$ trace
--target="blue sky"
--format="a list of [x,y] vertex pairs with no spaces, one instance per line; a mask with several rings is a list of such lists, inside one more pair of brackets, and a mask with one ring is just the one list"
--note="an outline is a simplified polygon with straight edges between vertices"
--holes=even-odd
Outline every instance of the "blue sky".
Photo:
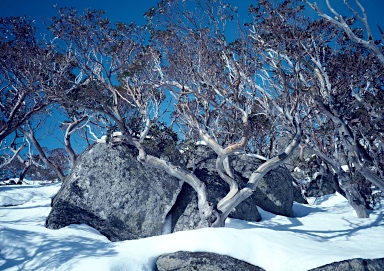
[[[74,7],[79,10],[83,10],[87,8],[105,10],[109,18],[114,21],[119,21],[129,23],[134,21],[140,24],[146,23],[143,15],[147,10],[158,3],[158,0],[111,0],[107,1],[103,0],[0,0],[0,17],[13,16],[27,16],[36,21],[41,28],[43,19],[48,19],[56,14],[56,10],[52,7],[56,4],[60,7],[66,6],[69,7]],[[366,9],[368,14],[370,23],[374,26],[379,23],[384,30],[384,19],[383,15],[384,5],[384,0],[360,0]],[[241,15],[246,15],[248,6],[253,3],[256,4],[258,0],[228,0],[232,4],[238,6]],[[342,3],[343,0],[330,0],[335,9],[343,13],[347,10]],[[326,10],[325,0],[317,0],[318,3],[322,10]],[[350,4],[354,4],[355,0],[350,0]],[[309,12],[312,16],[315,13]]]
[[108,16],[113,20],[126,22],[128,23],[134,21],[144,23],[143,15],[145,11],[157,4],[158,0],[138,0],[134,1],[128,0],[112,0],[108,1],[98,0],[2,0],[0,3],[0,16],[21,16],[26,15],[38,21],[43,17],[49,18],[55,15],[56,11],[53,7],[56,3],[60,7],[66,6],[67,7],[74,7],[79,10],[83,10],[87,8],[96,9],[101,9],[106,11]]
[[[113,20],[129,23],[133,21],[140,23],[145,23],[144,13],[159,2],[159,0],[111,0],[107,1],[103,0],[0,0],[0,17],[11,16],[22,16],[26,15],[40,23],[42,17],[49,18],[55,15],[56,11],[53,7],[55,3],[60,7],[74,7],[78,10],[83,10],[87,8],[105,10],[108,17]],[[246,12],[248,7],[251,3],[255,3],[255,0],[242,0],[238,1],[234,0],[230,0],[231,3],[239,7],[242,11]]]

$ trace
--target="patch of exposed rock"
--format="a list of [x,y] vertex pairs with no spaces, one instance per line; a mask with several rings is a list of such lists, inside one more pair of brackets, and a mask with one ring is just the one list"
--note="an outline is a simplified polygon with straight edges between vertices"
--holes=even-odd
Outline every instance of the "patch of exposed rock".
[[213,253],[203,252],[191,252],[179,251],[179,252],[163,255],[159,257],[156,264],[158,271],[193,271],[197,270],[202,271],[220,271],[224,270],[229,271],[263,271],[264,269],[250,264],[246,262],[227,256]]
[[111,144],[100,143],[93,146],[85,151],[78,159],[74,168],[63,183],[61,189],[52,201],[52,209],[47,219],[46,224],[47,228],[56,229],[72,224],[86,224],[98,230],[112,241],[128,240],[142,238],[161,234],[166,216],[169,211],[174,204],[182,186],[182,182],[160,170],[145,166],[136,160],[136,151],[125,145],[112,146]]
[[374,259],[365,259],[358,258],[354,259],[351,259],[338,262],[336,262],[319,267],[309,270],[310,271],[380,271],[384,270],[384,258]]

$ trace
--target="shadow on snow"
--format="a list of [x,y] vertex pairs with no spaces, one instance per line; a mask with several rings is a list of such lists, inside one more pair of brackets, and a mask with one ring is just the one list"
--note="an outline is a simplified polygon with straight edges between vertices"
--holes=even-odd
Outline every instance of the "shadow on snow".
[[[64,265],[69,261],[73,263],[73,259],[79,259],[92,256],[97,257],[113,256],[117,254],[110,246],[110,242],[75,235],[61,236],[63,235],[56,236],[46,233],[37,232],[7,228],[2,228],[0,235],[0,242],[1,246],[0,255],[0,263],[3,262],[0,269],[4,269],[16,267],[20,270],[54,270]],[[67,265],[67,269],[72,268]],[[93,229],[88,230],[93,232]]]

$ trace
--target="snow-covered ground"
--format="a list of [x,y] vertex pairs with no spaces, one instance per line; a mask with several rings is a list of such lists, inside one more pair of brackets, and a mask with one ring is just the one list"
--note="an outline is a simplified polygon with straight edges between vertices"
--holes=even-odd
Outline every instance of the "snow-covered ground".
[[232,256],[271,271],[295,271],[306,270],[336,261],[352,258],[375,258],[384,257],[384,226],[383,215],[384,209],[382,205],[370,213],[369,219],[358,219],[344,198],[337,194],[321,198],[308,205],[294,204],[295,218],[282,217],[260,210],[263,220],[257,224],[234,219],[228,219],[225,228],[195,230],[130,241],[118,242],[113,243],[93,229],[85,225],[74,225],[58,230],[49,230],[44,227],[45,220],[50,210],[51,199],[58,191],[60,184],[41,185],[37,183],[29,185],[0,187],[0,206],[9,206],[0,208],[0,270],[48,270],[56,270],[69,271],[73,270],[114,271],[144,271],[154,270],[156,259],[161,254],[182,250],[214,252]]

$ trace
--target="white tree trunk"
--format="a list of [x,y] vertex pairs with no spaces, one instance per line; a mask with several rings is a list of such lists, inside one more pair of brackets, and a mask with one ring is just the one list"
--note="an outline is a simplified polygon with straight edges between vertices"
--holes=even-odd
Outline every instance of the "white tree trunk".
[[271,170],[279,166],[284,163],[284,161],[292,155],[294,150],[299,146],[302,136],[302,131],[300,127],[297,127],[297,131],[295,135],[290,144],[286,147],[285,151],[280,154],[279,155],[268,160],[261,165],[252,173],[246,186],[242,189],[233,197],[227,201],[222,204],[221,209],[222,213],[220,219],[221,217],[221,223],[223,223],[233,209],[234,208],[243,201],[252,195],[262,178]]
[[51,162],[46,156],[41,146],[37,140],[36,139],[33,132],[31,131],[27,132],[27,131],[21,128],[19,128],[20,131],[27,137],[28,137],[31,142],[34,146],[38,152],[40,158],[44,163],[46,165],[57,174],[57,175],[60,180],[60,181],[64,181],[65,177],[65,176],[59,167]]

